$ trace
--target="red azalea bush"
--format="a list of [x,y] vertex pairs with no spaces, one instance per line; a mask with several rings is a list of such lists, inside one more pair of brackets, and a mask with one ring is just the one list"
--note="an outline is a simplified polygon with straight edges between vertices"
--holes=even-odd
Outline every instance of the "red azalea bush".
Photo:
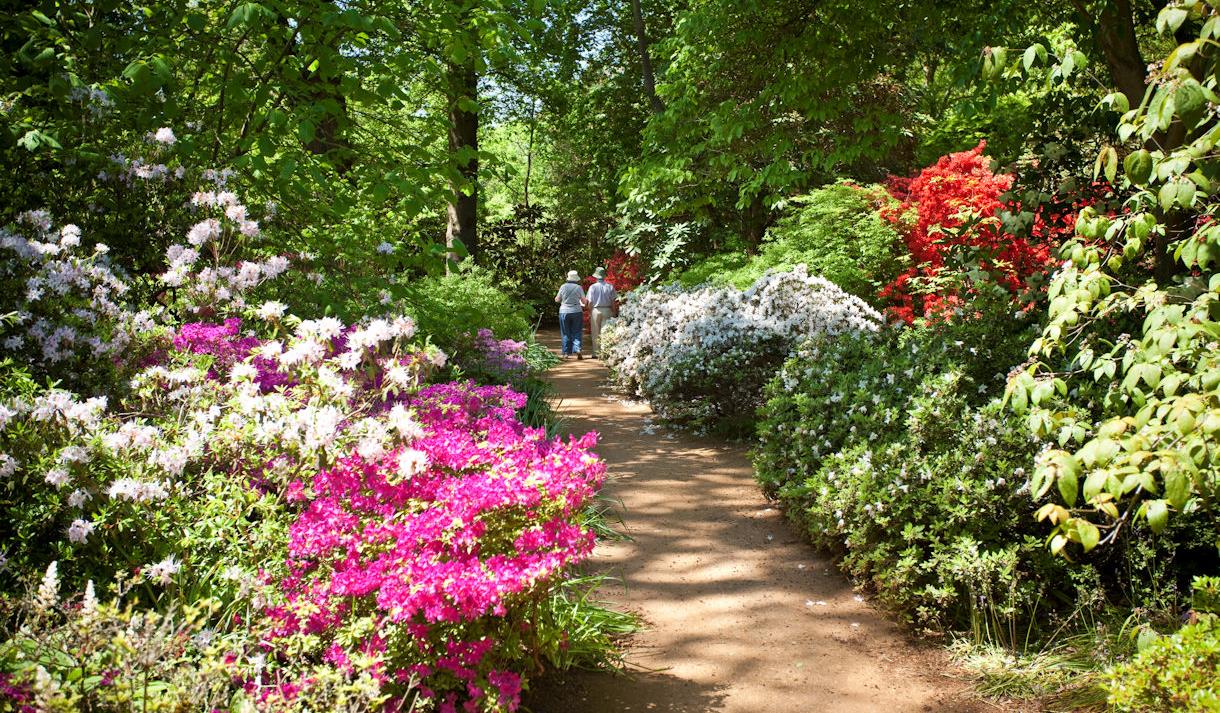
[[891,301],[890,314],[908,323],[922,316],[941,316],[961,306],[969,295],[951,283],[940,287],[937,282],[964,268],[963,259],[977,258],[980,268],[987,271],[995,282],[1014,294],[1024,287],[1029,276],[1043,270],[1050,262],[1052,243],[1071,233],[1072,225],[1054,217],[1059,214],[1044,210],[1036,213],[1031,237],[1022,237],[1003,230],[1000,214],[1020,206],[1005,202],[1006,195],[1013,187],[1015,178],[1012,174],[992,172],[989,159],[984,155],[985,141],[972,150],[946,155],[911,178],[891,177],[887,187],[899,202],[898,208],[886,210],[882,215],[898,227],[914,264],[880,292],[881,297]]
[[[606,275],[606,281],[614,287],[620,298],[641,285],[644,280],[643,268],[638,256],[629,254],[619,248],[605,263]],[[591,327],[590,314],[587,306],[584,310],[584,323],[585,331],[589,331]],[[583,281],[583,288],[587,291],[597,280],[590,275]]]

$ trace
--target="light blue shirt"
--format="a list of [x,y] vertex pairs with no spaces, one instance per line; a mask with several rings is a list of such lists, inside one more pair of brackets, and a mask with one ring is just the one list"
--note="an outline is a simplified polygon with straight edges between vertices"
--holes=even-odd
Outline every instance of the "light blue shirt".
[[560,306],[559,312],[561,315],[566,314],[584,312],[581,303],[585,293],[578,283],[572,282],[567,282],[559,288],[557,296]]
[[603,280],[599,280],[598,282],[590,286],[588,293],[588,300],[591,307],[612,307],[617,297],[616,291],[613,286]]

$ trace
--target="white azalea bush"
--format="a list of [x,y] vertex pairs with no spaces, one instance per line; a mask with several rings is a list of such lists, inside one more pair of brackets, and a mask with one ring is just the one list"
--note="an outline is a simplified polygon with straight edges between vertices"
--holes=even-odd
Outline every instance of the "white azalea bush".
[[767,273],[744,291],[722,286],[702,286],[688,289],[678,285],[633,291],[606,330],[604,356],[618,386],[650,401],[655,411],[664,418],[694,427],[740,435],[749,432],[766,383],[796,346],[815,335],[836,335],[875,331],[884,323],[881,315],[859,298],[849,294],[823,278],[810,275],[803,264],[790,271]]

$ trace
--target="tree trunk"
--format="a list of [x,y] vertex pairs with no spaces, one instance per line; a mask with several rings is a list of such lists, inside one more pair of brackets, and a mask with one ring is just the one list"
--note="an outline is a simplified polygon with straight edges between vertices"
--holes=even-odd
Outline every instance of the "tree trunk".
[[526,166],[523,183],[523,204],[528,216],[530,205],[529,192],[532,170],[534,147],[535,149],[536,127],[537,123],[536,118],[537,110],[536,99],[531,99],[531,105],[528,140],[526,156]]
[[1146,90],[1147,68],[1138,44],[1130,0],[1113,0],[1106,4],[1094,26],[1096,39],[1101,49],[1115,86],[1126,96],[1131,107],[1135,109],[1142,101]]
[[640,0],[631,0],[631,7],[638,50],[640,58],[644,89],[653,113],[660,113],[664,111],[664,105],[656,93],[655,86],[655,79],[651,61]]
[[757,254],[770,219],[770,212],[767,208],[761,196],[754,196],[748,206],[742,214],[743,230],[743,236],[746,242],[746,252],[750,255]]
[[465,247],[472,259],[478,254],[477,223],[478,187],[478,109],[471,106],[477,99],[477,73],[473,59],[461,64],[448,63],[447,68],[449,77],[448,106],[449,129],[448,146],[451,158],[457,165],[459,177],[451,183],[452,192],[447,211],[446,245],[452,248],[457,240]]

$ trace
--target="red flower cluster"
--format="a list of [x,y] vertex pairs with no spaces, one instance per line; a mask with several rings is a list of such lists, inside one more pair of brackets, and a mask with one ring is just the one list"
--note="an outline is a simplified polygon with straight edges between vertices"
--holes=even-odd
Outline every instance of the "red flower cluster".
[[[616,291],[620,294],[624,294],[634,289],[643,283],[644,277],[643,268],[637,256],[630,255],[620,249],[615,252],[606,262],[606,281],[615,287]],[[586,290],[597,280],[588,276],[583,283]]]
[[1030,239],[1002,231],[999,215],[1001,211],[1020,209],[1016,204],[1003,202],[1003,195],[1010,190],[1015,180],[1012,174],[992,172],[989,159],[983,155],[985,141],[973,149],[947,155],[912,178],[891,177],[888,185],[890,192],[900,203],[897,208],[883,211],[883,217],[898,226],[914,265],[879,293],[892,302],[891,314],[909,323],[919,316],[943,315],[962,304],[965,296],[949,288],[928,294],[915,294],[912,282],[937,276],[947,269],[953,269],[952,258],[958,248],[974,248],[981,254],[983,265],[1004,286],[1014,292],[1022,288],[1030,275],[1045,268],[1051,257],[1051,243],[1071,232],[1072,223],[1037,214]]

